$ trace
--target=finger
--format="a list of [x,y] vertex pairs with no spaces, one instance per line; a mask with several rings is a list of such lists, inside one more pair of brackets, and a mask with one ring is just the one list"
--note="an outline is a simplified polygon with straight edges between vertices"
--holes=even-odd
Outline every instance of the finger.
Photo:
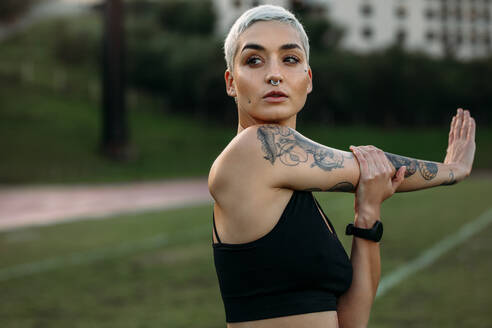
[[394,179],[392,179],[392,182],[393,192],[397,190],[397,189],[401,184],[403,182],[406,169],[406,168],[407,167],[403,166],[399,168]]
[[371,178],[373,175],[374,165],[367,146],[361,146],[359,149],[359,150],[365,161],[366,169],[363,176],[365,178]]
[[367,146],[367,152],[365,149],[365,156],[368,163],[369,169],[369,178],[374,178],[376,174],[378,174],[381,170],[379,163],[376,161],[377,153],[377,149],[373,146]]
[[365,145],[357,147],[360,148],[360,149],[366,151],[364,152],[369,152],[370,150],[374,148],[374,146],[372,145]]
[[354,147],[353,150],[353,152],[359,163],[360,171],[361,178],[367,176],[368,172],[368,164],[366,159],[360,148],[361,147]]
[[462,123],[461,136],[462,138],[466,138],[468,134],[469,124],[470,118],[470,114],[468,110],[465,110],[464,112],[463,125]]
[[469,124],[470,125],[468,130],[468,134],[467,136],[468,140],[475,140],[475,135],[476,125],[475,121],[471,116]]
[[448,145],[453,143],[454,139],[454,128],[456,120],[456,116],[453,116],[450,126],[449,136],[448,141]]
[[454,134],[456,139],[461,137],[461,130],[463,119],[463,111],[460,107],[458,110]]
[[387,160],[382,150],[378,148],[376,148],[376,153],[375,160],[380,168],[381,173],[382,173],[388,176],[388,177],[391,175],[392,171],[387,162]]
[[381,150],[381,159],[385,166],[388,173],[389,172],[392,177],[395,173],[396,175],[396,170],[394,166],[392,165],[384,152],[384,151]]

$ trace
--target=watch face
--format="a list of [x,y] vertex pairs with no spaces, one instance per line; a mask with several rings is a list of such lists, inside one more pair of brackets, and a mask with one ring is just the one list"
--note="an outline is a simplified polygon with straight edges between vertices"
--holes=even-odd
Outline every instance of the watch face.
[[383,233],[383,226],[381,221],[377,221],[374,226],[373,228],[374,232],[374,239],[375,241],[379,241],[382,237]]

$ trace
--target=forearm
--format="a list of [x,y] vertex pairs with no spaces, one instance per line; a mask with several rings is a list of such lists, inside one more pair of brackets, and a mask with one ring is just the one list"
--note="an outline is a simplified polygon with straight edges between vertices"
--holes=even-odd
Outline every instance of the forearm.
[[451,185],[456,183],[455,169],[452,165],[429,161],[419,160],[402,156],[389,153],[385,153],[386,156],[397,171],[401,166],[406,166],[405,179],[398,188],[396,192],[412,191],[443,185]]
[[[366,327],[368,323],[371,309],[376,293],[380,278],[380,250],[379,243],[356,237],[353,238],[351,257],[351,261],[353,268],[353,276],[351,286],[347,292],[340,297],[337,308],[340,327],[344,328],[361,327]],[[362,228],[371,228],[376,219],[368,220],[360,220],[356,218],[355,225]]]
[[[460,180],[461,172],[455,165],[415,159],[385,152],[386,157],[395,169],[395,173],[401,166],[406,166],[405,178],[396,191],[401,192],[414,191],[438,186],[453,185]],[[331,180],[342,181],[335,184],[329,189],[324,190],[318,189],[312,189],[316,191],[336,191],[355,192],[356,187],[360,178],[359,163],[353,158],[353,154],[339,151],[345,159],[345,169],[331,172]]]

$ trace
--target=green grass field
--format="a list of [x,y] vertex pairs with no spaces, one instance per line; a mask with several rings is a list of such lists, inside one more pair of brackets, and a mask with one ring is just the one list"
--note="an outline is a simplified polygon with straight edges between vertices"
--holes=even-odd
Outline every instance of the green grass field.
[[[0,327],[54,327],[200,327],[204,328],[223,327],[225,318],[213,264],[211,241],[211,205],[174,210],[127,215],[96,221],[83,221],[0,233]],[[407,279],[374,303],[370,327],[492,327],[492,320],[489,308],[492,301],[492,285],[490,281],[492,246],[492,225],[440,258],[437,262]],[[382,244],[383,277],[394,269],[415,258],[438,241],[470,222],[491,207],[492,177],[471,178],[457,185],[412,193],[398,194],[384,204],[382,216],[386,226]],[[350,249],[350,238],[343,236],[344,225],[353,217],[353,194],[317,193],[320,203],[332,221],[346,249]]]

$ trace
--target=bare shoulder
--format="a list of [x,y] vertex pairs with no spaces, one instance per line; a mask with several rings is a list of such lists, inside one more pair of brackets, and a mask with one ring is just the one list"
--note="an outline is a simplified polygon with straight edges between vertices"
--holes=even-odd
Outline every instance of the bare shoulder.
[[262,187],[296,190],[341,191],[353,191],[359,179],[359,170],[358,163],[350,152],[338,150],[318,143],[304,136],[293,128],[272,124],[251,126],[235,137],[218,158],[211,171],[212,195],[220,190],[226,190],[222,187],[237,184],[247,191],[246,185],[258,184]]
[[208,182],[209,189],[216,202],[220,203],[223,198],[233,192],[236,194],[257,188],[264,189],[269,189],[268,179],[264,179],[266,175],[265,166],[262,162],[261,148],[257,136],[258,126],[251,126],[244,130],[232,139],[230,142],[219,155],[213,163],[209,173]]

